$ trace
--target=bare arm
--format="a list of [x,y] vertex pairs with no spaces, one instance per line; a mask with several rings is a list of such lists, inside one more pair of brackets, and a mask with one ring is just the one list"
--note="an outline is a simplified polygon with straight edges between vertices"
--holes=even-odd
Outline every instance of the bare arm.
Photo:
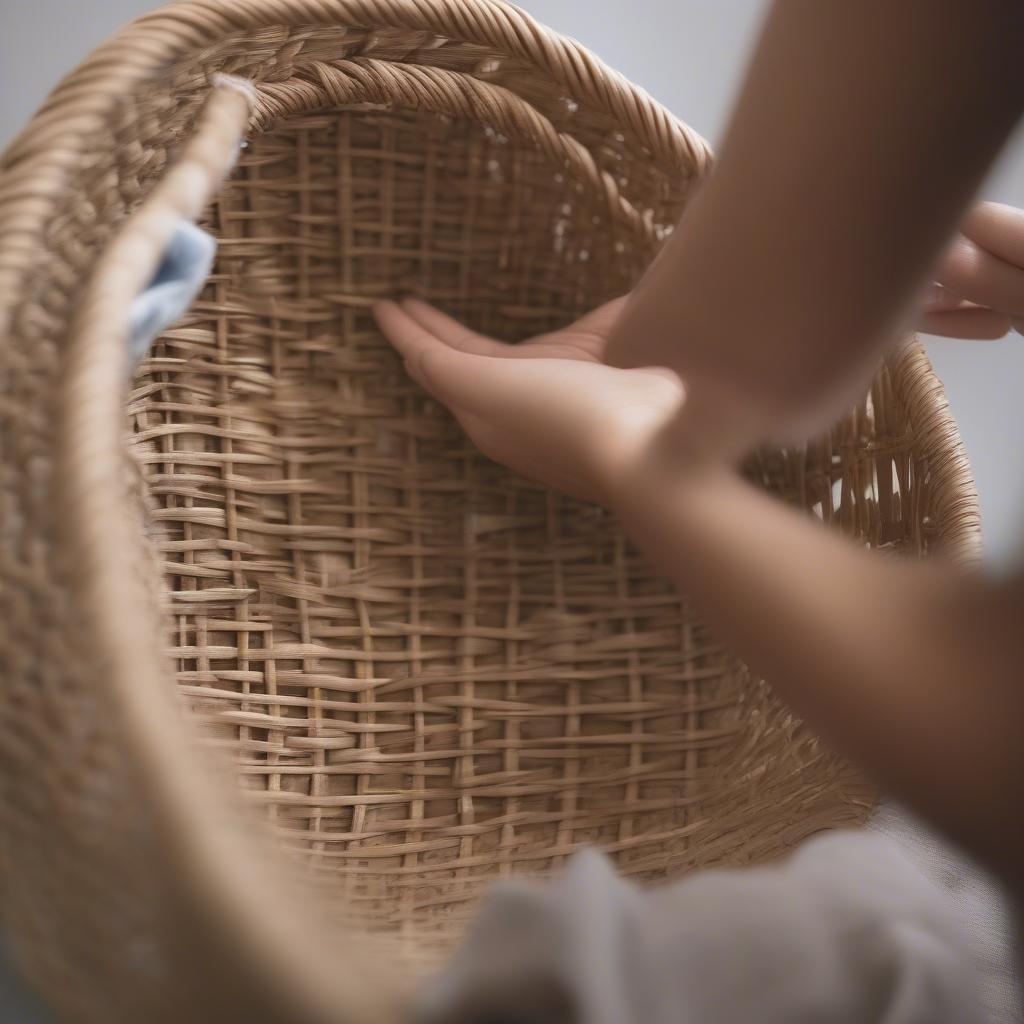
[[1024,828],[1019,817],[1024,786],[1024,744],[1020,739],[1024,702],[1020,665],[1024,662],[1024,589],[1020,580],[997,585],[938,562],[923,565],[873,556],[724,471],[703,469],[698,475],[654,460],[636,464],[623,480],[614,503],[634,538],[670,578],[688,591],[721,637],[770,679],[780,695],[828,741],[861,766],[893,796],[908,803],[989,864],[1020,889],[1024,888]]
[[1024,745],[1018,740],[1024,705],[1020,668],[1024,655],[1024,579],[998,586],[940,561],[924,564],[873,555],[738,479],[729,468],[682,456],[666,429],[687,399],[673,371],[611,368],[600,360],[601,346],[623,303],[610,303],[561,331],[512,347],[474,333],[423,302],[381,303],[376,315],[415,379],[450,408],[484,453],[552,486],[611,506],[658,570],[685,590],[714,629],[838,749],[859,763],[889,793],[903,799],[1024,890],[1024,834],[1018,813],[1024,776]]
[[[818,396],[856,390],[884,343],[895,333],[988,164],[1018,115],[1024,98],[1024,7],[1019,0],[859,0],[855,3],[782,0],[774,6],[717,168],[631,301],[608,304],[567,328],[513,347],[473,333],[424,303],[381,304],[377,318],[417,381],[449,407],[484,452],[527,475],[615,508],[654,563],[688,592],[718,631],[839,749],[1021,888],[1024,851],[1019,815],[1024,763],[1017,734],[1024,710],[1020,673],[1024,580],[996,586],[940,565],[921,566],[875,558],[746,486],[722,466],[769,434],[797,429],[823,410]],[[946,260],[956,292],[1004,311],[984,329],[993,331],[1022,313],[1024,249],[1016,217],[988,211],[967,232],[992,247],[981,261],[972,249]],[[985,311],[952,308],[942,318],[986,319]],[[662,442],[674,423],[670,457]]]
[[710,438],[735,453],[770,434],[803,430],[863,384],[882,346],[893,337],[968,201],[1021,112],[1024,101],[1024,6],[1017,0],[899,0],[860,0],[854,3],[778,0],[771,9],[712,176],[688,208],[678,229],[633,295],[611,336],[606,359],[616,366],[672,366],[684,377],[692,394],[683,415],[695,424],[684,435]]

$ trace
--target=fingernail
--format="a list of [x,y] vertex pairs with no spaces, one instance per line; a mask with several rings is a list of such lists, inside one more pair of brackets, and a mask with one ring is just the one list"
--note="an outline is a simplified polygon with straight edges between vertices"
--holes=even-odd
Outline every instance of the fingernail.
[[926,289],[924,304],[925,309],[930,312],[940,312],[959,308],[963,300],[940,283],[934,282]]
[[948,290],[939,282],[931,282],[927,287],[924,294],[924,303],[926,307],[932,307],[945,305],[950,298]]

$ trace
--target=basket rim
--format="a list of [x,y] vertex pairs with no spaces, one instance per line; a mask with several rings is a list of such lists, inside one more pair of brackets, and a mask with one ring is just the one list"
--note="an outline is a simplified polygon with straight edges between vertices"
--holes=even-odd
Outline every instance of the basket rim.
[[[122,95],[157,78],[169,66],[203,47],[247,30],[277,25],[381,25],[442,34],[465,41],[479,41],[509,55],[525,58],[540,72],[573,89],[574,94],[629,122],[667,162],[704,171],[711,161],[707,144],[653,99],[573,41],[539,24],[530,15],[500,0],[354,0],[253,0],[238,6],[216,0],[188,0],[141,17],[101,46],[61,83],[0,159],[0,333],[3,338],[16,312],[21,283],[41,259],[42,233],[89,145],[92,128],[112,116]],[[932,458],[933,485],[940,495],[940,518],[935,531],[951,556],[971,560],[980,546],[978,501],[965,451],[942,388],[920,343],[901,348],[889,361],[893,386],[904,402],[919,450]],[[171,861],[194,894],[197,919],[211,912],[203,894],[220,889],[240,931],[256,926],[251,873],[240,872],[238,859],[229,852],[242,846],[223,836],[213,856],[204,855],[181,834]],[[146,761],[147,795],[180,830],[208,828],[220,805],[212,792],[167,785],[177,765],[165,756],[168,738],[145,733],[132,737],[132,754]],[[168,682],[162,665],[148,664],[149,644],[138,641],[135,650],[111,658],[109,663],[134,666],[133,684],[140,699],[155,703]],[[77,530],[59,539],[69,565],[93,564]],[[288,956],[294,991],[305,991],[308,975],[300,979],[296,962],[315,953],[308,943]],[[111,702],[122,701],[128,688],[98,677],[97,684]],[[363,1006],[358,977],[351,979],[348,1007]],[[87,607],[90,618],[124,612],[120,609]],[[271,973],[269,962],[253,965],[253,974]],[[107,593],[117,593],[119,579],[107,580]],[[342,974],[340,959],[328,957],[335,974]]]
[[[34,273],[45,277],[46,229],[75,187],[77,167],[87,155],[95,131],[114,117],[124,96],[160,80],[168,68],[229,37],[264,27],[388,26],[482,45],[492,52],[521,58],[542,77],[562,83],[575,96],[630,126],[662,160],[675,160],[680,170],[700,171],[711,162],[708,145],[655,101],[573,41],[547,29],[519,9],[498,0],[257,0],[236,6],[217,0],[187,0],[158,10],[125,26],[66,76],[0,158],[0,338],[16,336],[12,330]],[[91,627],[106,671],[97,673],[96,685],[112,715],[137,727],[122,738],[145,800],[151,806],[164,857],[159,866],[172,885],[183,917],[198,931],[210,932],[223,949],[224,970],[240,977],[272,1007],[290,1007],[310,1020],[393,1020],[402,989],[373,984],[366,960],[343,957],[345,933],[335,928],[330,948],[315,940],[313,907],[297,905],[275,863],[251,856],[250,843],[259,835],[238,818],[238,797],[226,786],[208,785],[209,771],[180,769],[193,727],[179,714],[168,728],[167,674],[145,630],[95,628],[101,621],[141,625],[138,612],[122,595],[132,592],[124,559],[87,582],[80,568],[95,565],[87,530],[69,529],[50,541],[61,564],[75,568],[73,600]],[[89,441],[93,455],[121,454],[123,439],[102,429]],[[55,497],[90,485],[92,460],[85,459],[79,480],[58,480]],[[63,363],[58,373],[67,394],[80,398],[89,393],[89,383],[70,377]],[[57,425],[58,476],[67,466],[58,456],[75,444]],[[121,392],[113,386],[109,400],[120,422]],[[214,83],[200,82],[195,95],[208,97]],[[186,145],[195,125],[179,141]],[[267,915],[276,926],[267,934]],[[102,592],[107,601],[89,600]]]
[[221,0],[179,0],[134,20],[99,46],[54,88],[37,112],[0,155],[0,337],[7,331],[20,285],[30,271],[42,231],[91,140],[92,130],[111,119],[122,96],[159,77],[162,71],[205,47],[262,27],[311,28],[344,25],[405,29],[492,48],[502,55],[524,59],[578,99],[600,108],[644,139],[658,158],[673,161],[680,173],[702,174],[712,161],[708,143],[654,99],[576,41],[545,26],[514,4],[498,0],[248,0],[238,6]]

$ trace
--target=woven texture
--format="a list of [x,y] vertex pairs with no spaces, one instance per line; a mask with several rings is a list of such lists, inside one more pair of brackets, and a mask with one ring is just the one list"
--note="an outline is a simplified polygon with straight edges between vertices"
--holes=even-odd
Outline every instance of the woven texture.
[[[71,1021],[225,1019],[383,1020],[387,987],[322,940],[353,941],[410,970],[426,967],[457,939],[482,885],[499,875],[549,873],[582,844],[601,844],[628,875],[654,881],[703,865],[762,861],[820,829],[862,820],[873,803],[868,788],[692,617],[686,601],[640,561],[608,513],[542,490],[478,456],[448,416],[411,383],[369,317],[375,298],[417,293],[492,335],[512,340],[552,328],[634,284],[711,162],[700,138],[585,51],[500,2],[251,0],[246,4],[182,2],[134,23],[67,79],[0,164],[0,901],[23,967]],[[748,469],[766,487],[876,548],[970,558],[977,545],[977,503],[957,431],[922,349],[910,344],[891,359],[856,412],[807,450],[763,452]],[[118,349],[82,340],[105,332],[92,269],[192,139],[217,71],[256,85],[247,148],[202,220],[221,245],[212,279],[189,314],[161,338],[124,397],[109,366]],[[285,886],[296,873],[310,879],[332,922],[317,925]],[[224,786],[208,747],[227,752],[238,787]],[[102,405],[114,426],[111,441],[89,418]]]

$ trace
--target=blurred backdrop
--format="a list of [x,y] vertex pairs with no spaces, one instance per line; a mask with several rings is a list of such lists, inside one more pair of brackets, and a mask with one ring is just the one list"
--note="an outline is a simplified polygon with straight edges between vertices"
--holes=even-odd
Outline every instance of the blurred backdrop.
[[[764,0],[523,0],[521,6],[554,28],[583,42],[715,143],[720,139],[744,63],[765,7]],[[1018,439],[1024,435],[1024,404],[1018,397],[1024,378],[1024,338],[1014,335],[999,342],[973,343],[928,339],[929,351],[946,388],[971,458],[981,498],[988,555],[993,562],[1003,562],[1024,537],[1024,458],[1018,455]],[[21,129],[58,79],[123,22],[161,5],[151,0],[0,0],[0,149]],[[1024,207],[1024,130],[1018,131],[982,191],[982,197]],[[0,1022],[42,1024],[46,1019],[21,991],[0,954]]]

